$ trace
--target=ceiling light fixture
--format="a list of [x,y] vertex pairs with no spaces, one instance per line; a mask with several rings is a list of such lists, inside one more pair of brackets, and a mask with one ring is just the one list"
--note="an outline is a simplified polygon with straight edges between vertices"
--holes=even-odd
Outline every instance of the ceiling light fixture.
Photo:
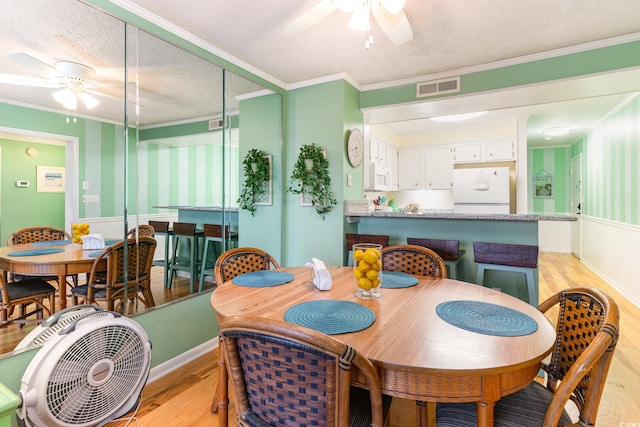
[[440,116],[433,117],[429,118],[432,120],[446,122],[451,122],[468,120],[477,117],[481,116],[488,113],[488,111],[481,111],[477,112],[459,114]]
[[553,126],[555,127],[546,128],[542,130],[542,133],[547,137],[552,138],[550,137],[561,136],[566,135],[572,131],[572,128],[569,126]]
[[348,28],[358,31],[365,32],[369,32],[369,36],[365,42],[365,47],[367,50],[374,44],[373,36],[371,33],[371,28],[370,17],[373,7],[383,7],[390,15],[395,15],[401,12],[407,0],[337,0],[337,4],[340,9],[347,13],[353,13],[348,24]]
[[93,109],[99,104],[99,100],[90,94],[82,90],[78,90],[74,87],[65,87],[67,88],[52,92],[53,98],[66,109],[71,111],[76,110],[78,103],[78,99],[80,99],[87,109]]

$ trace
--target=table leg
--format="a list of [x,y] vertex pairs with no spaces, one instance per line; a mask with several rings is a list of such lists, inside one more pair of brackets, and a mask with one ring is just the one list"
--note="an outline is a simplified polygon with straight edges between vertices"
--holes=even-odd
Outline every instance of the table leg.
[[435,415],[436,409],[436,403],[432,402],[416,401],[417,417],[419,427],[436,427],[436,419]]
[[66,272],[63,274],[58,275],[58,286],[59,300],[59,304],[60,310],[62,310],[66,308],[67,302],[67,297],[66,292],[67,294]]
[[482,402],[477,402],[477,409],[478,427],[493,427],[494,423],[494,408],[495,402],[488,402],[490,403]]
[[223,342],[220,337],[219,344],[219,367],[218,374],[219,372],[218,391],[218,427],[228,427],[228,406],[229,402],[228,395],[228,376],[225,363],[224,355]]

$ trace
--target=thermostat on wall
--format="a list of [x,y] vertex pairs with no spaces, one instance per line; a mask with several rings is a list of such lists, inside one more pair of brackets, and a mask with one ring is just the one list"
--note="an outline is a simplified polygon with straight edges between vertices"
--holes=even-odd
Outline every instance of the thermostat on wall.
[[20,180],[16,181],[16,186],[19,187],[29,187],[30,183],[29,181],[25,180]]

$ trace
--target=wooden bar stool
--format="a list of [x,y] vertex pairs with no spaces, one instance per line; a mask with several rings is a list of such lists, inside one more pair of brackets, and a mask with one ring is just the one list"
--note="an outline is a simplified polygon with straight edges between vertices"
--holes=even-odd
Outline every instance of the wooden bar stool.
[[484,274],[486,270],[497,270],[521,273],[524,273],[528,296],[528,303],[536,307],[539,305],[539,293],[538,284],[534,276],[537,266],[539,246],[477,242],[473,242],[474,254],[474,260],[478,265],[477,278],[476,283],[480,285],[484,285]]
[[156,235],[160,235],[164,237],[164,258],[161,260],[154,260],[152,265],[157,266],[162,266],[164,269],[164,287],[169,289],[169,267],[170,263],[169,252],[169,248],[172,242],[172,230],[169,226],[169,221],[153,221],[151,220],[147,222],[153,228],[154,232],[154,238]]
[[[169,288],[171,288],[173,279],[175,275],[178,271],[185,271],[190,273],[190,292],[193,293],[195,282],[199,275],[200,265],[199,237],[203,237],[203,230],[196,230],[196,223],[173,222],[173,252],[170,264],[169,279]],[[179,249],[182,243],[186,244],[188,252],[186,256],[179,255]]]
[[387,235],[358,234],[353,233],[345,233],[346,243],[346,247],[348,254],[347,265],[352,267],[352,248],[354,244],[365,243],[373,243],[382,245],[383,248],[389,245],[389,236]]
[[[430,249],[437,253],[443,260],[447,267],[448,277],[452,279],[460,280],[464,280],[464,266],[463,257],[466,252],[467,251],[459,249],[459,241],[457,240],[435,239],[427,238],[417,238],[407,237],[407,244],[422,246]],[[463,268],[460,270],[461,265]]]
[[[237,246],[238,238],[238,233],[230,230],[230,228],[228,224],[223,227],[221,224],[203,224],[204,234],[204,245],[200,276],[200,282],[199,293],[202,289],[205,276],[214,276],[214,264],[218,257],[222,253],[222,243],[225,239],[228,243],[225,249],[227,250]],[[207,268],[207,263],[209,251],[209,243],[211,244],[213,255],[213,262],[210,268]],[[218,252],[217,247],[220,243],[221,252]]]

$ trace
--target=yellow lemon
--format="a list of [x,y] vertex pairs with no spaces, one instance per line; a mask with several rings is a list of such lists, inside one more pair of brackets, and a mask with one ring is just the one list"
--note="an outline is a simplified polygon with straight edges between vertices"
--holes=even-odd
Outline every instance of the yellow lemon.
[[355,251],[354,252],[354,258],[356,262],[359,262],[361,260],[362,260],[363,255],[363,251],[359,249]]
[[372,281],[377,279],[378,277],[378,271],[375,270],[375,269],[371,269],[366,272],[366,277]]
[[368,263],[363,259],[358,263],[358,267],[357,268],[363,272],[363,273],[368,271],[371,267],[369,263]]
[[361,278],[359,279],[358,280],[358,286],[362,288],[363,289],[367,290],[371,289],[371,288],[373,284],[369,279],[365,278]]
[[373,281],[373,287],[375,288],[379,287],[381,283],[380,279],[376,279],[374,280]]
[[382,267],[382,264],[380,260],[376,260],[378,261],[376,263],[372,265],[372,269],[377,270],[375,271],[380,271]]
[[354,270],[354,276],[358,279],[364,277],[364,273],[359,269],[357,268],[355,269]]
[[364,253],[363,257],[363,261],[365,261],[369,264],[371,265],[375,265],[378,260],[378,256],[373,252],[369,249]]

